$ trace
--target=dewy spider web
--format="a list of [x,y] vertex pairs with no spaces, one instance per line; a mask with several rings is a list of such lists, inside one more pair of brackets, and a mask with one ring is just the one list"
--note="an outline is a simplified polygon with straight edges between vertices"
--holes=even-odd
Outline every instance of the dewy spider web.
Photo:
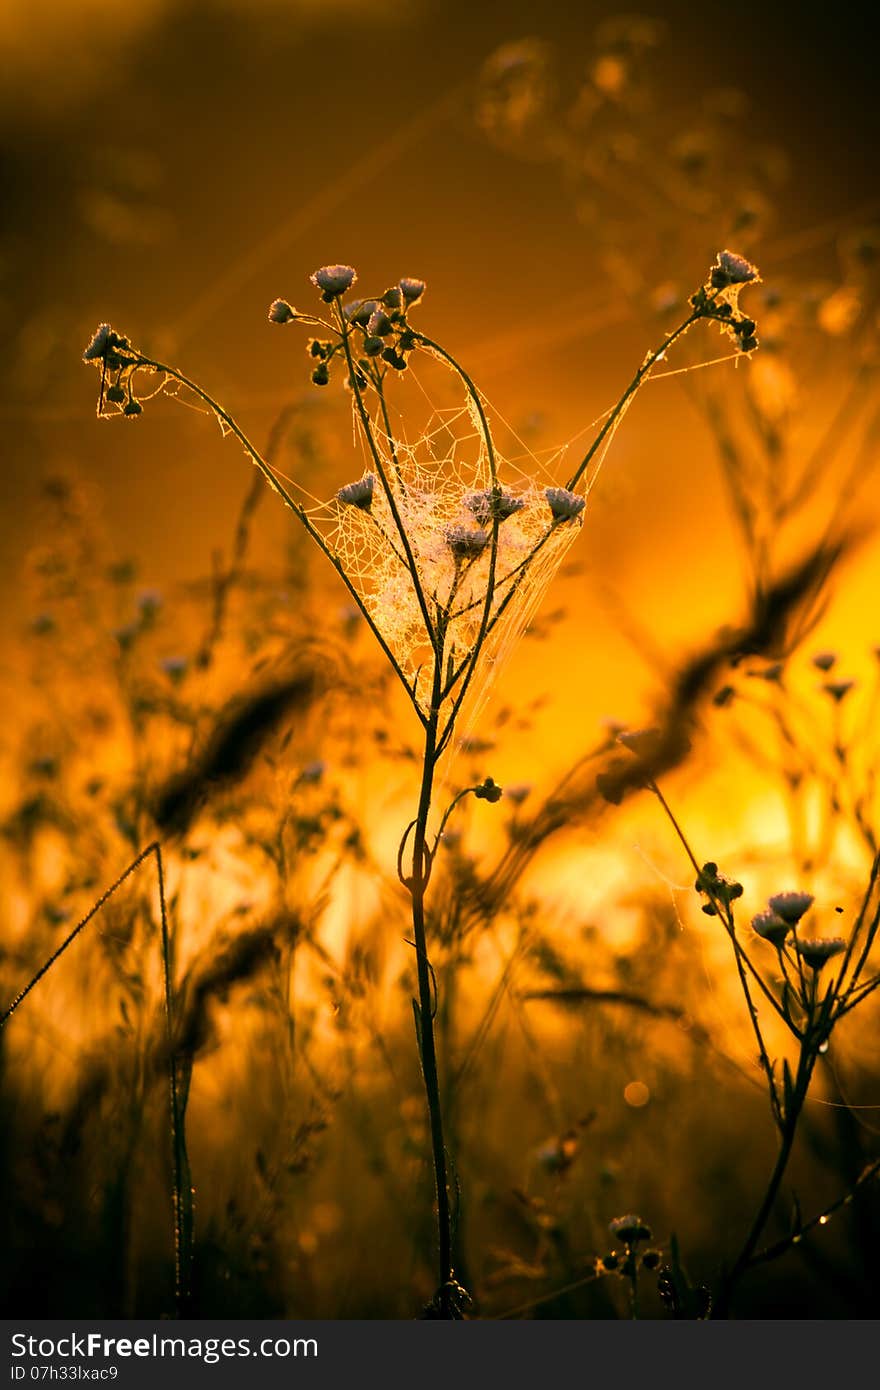
[[[481,636],[491,561],[491,473],[486,444],[474,403],[445,410],[433,408],[425,431],[411,444],[398,426],[389,433],[371,412],[374,436],[430,615],[448,614],[444,664],[445,683],[461,668]],[[324,509],[322,529],[400,666],[422,711],[429,712],[434,655],[421,607],[389,499],[376,478],[368,508],[337,499]],[[485,696],[494,674],[536,609],[565,554],[580,529],[580,516],[554,522],[543,479],[525,474],[499,455],[494,441],[503,509],[510,513],[499,523],[494,592],[478,669],[469,689],[470,714]],[[368,473],[374,472],[360,426],[356,423]],[[447,694],[444,707],[455,702],[461,680]],[[478,553],[468,553],[475,536],[484,542]]]

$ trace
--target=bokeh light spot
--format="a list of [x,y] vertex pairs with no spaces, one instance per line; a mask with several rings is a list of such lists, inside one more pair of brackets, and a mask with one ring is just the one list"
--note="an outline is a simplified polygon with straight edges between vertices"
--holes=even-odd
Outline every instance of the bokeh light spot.
[[626,1103],[633,1108],[641,1108],[647,1105],[650,1099],[650,1091],[647,1085],[637,1080],[627,1084],[623,1093]]

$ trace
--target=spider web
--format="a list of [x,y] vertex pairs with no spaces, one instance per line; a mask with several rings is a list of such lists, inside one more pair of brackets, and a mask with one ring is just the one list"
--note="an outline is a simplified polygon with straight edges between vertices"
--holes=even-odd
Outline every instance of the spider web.
[[[478,668],[469,684],[467,703],[471,720],[503,661],[530,620],[580,528],[582,516],[555,522],[544,488],[559,484],[536,454],[525,448],[526,471],[501,453],[492,431],[497,475],[506,516],[499,523],[493,592],[487,617],[486,603],[491,571],[492,476],[487,445],[474,401],[438,409],[411,368],[407,375],[424,398],[429,412],[426,427],[412,442],[406,436],[404,421],[396,412],[393,426],[372,413],[372,432],[379,458],[375,459],[356,414],[355,430],[365,469],[362,480],[372,478],[371,504],[365,508],[337,498],[310,514],[332,548],[403,673],[421,710],[429,713],[435,660],[422,603],[434,624],[438,613],[446,614],[443,683],[461,674],[442,702],[445,713],[459,696],[468,658],[483,635]],[[558,460],[565,449],[553,451]]]

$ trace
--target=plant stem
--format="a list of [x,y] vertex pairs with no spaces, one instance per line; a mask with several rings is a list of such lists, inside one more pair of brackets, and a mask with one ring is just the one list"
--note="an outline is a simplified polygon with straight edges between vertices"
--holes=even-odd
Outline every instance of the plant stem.
[[809,1029],[801,1044],[795,1081],[785,1109],[779,1148],[766,1190],[743,1246],[729,1273],[724,1279],[713,1310],[712,1318],[724,1318],[728,1316],[732,1295],[740,1279],[750,1266],[753,1254],[775,1203],[786,1171],[817,1056],[815,1038]]
[[438,707],[442,673],[442,661],[435,659],[433,700],[426,727],[422,781],[413,841],[412,874],[407,883],[411,897],[413,929],[417,963],[418,993],[417,1017],[419,1049],[429,1115],[437,1208],[439,1281],[436,1303],[440,1316],[447,1319],[456,1317],[451,1298],[453,1271],[451,1211],[449,1197],[447,1159],[444,1138],[434,1024],[434,1001],[432,995],[432,972],[428,956],[425,917],[425,895],[430,874],[431,856],[427,844],[427,826],[437,761]]

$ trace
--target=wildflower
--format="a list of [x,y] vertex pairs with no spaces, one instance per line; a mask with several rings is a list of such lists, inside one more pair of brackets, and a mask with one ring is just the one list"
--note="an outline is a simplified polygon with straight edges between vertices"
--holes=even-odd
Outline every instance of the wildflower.
[[325,302],[329,302],[346,292],[357,279],[356,271],[351,267],[343,265],[324,266],[314,272],[310,278],[313,284],[322,291],[322,297]]
[[404,302],[408,306],[418,301],[424,293],[426,286],[424,281],[406,277],[399,281],[399,286]]
[[362,327],[366,327],[372,315],[377,309],[377,300],[363,300],[356,304],[349,306],[344,313],[348,321]]
[[609,1272],[613,1272],[619,1267],[620,1261],[619,1257],[616,1252],[611,1251],[602,1257],[600,1264],[604,1270]]
[[125,405],[123,412],[124,416],[134,417],[142,414],[142,407],[139,401],[132,399]]
[[269,310],[268,317],[269,321],[276,324],[285,324],[294,320],[297,316],[296,310],[285,299],[275,299],[271,305]]
[[126,399],[126,391],[120,386],[115,384],[108,387],[105,394],[107,401],[113,404],[122,404]]
[[771,911],[790,925],[795,926],[814,903],[814,897],[806,892],[798,891],[786,891],[772,896],[768,899],[768,905]]
[[654,1249],[650,1249],[643,1252],[642,1257],[642,1264],[645,1269],[652,1271],[658,1268],[662,1257],[661,1251]]
[[382,357],[390,366],[396,370],[401,371],[405,370],[407,365],[405,357],[394,348],[389,347],[383,350]]
[[642,1241],[650,1240],[652,1235],[651,1229],[642,1220],[639,1216],[632,1214],[628,1214],[614,1219],[609,1224],[609,1229],[614,1236],[622,1240],[627,1246],[631,1247]]
[[742,285],[759,279],[759,271],[745,258],[728,250],[723,250],[717,254],[716,261],[710,272],[710,282],[713,288],[722,289],[735,285]]
[[806,964],[817,973],[832,958],[846,950],[846,943],[842,937],[801,940],[798,944],[798,949]]
[[326,386],[329,382],[329,371],[326,362],[321,361],[312,373],[311,378],[313,384],[320,386]]
[[369,335],[364,338],[363,349],[367,357],[375,357],[384,351],[384,342],[382,338],[375,336]]
[[479,786],[474,789],[474,794],[477,799],[485,800],[493,804],[498,802],[502,798],[503,790],[491,777],[487,777]]
[[377,306],[369,318],[367,327],[370,337],[384,337],[390,335],[393,331],[393,324],[385,311],[381,306]]
[[855,680],[846,680],[842,681],[830,681],[823,684],[822,688],[836,703],[840,703],[855,685]]
[[509,492],[501,491],[484,490],[469,494],[464,498],[465,505],[473,514],[480,527],[485,527],[495,518],[502,522],[523,509],[526,503]]
[[585,497],[559,487],[547,487],[545,491],[545,496],[553,516],[554,522],[562,522],[576,518],[583,511],[586,501]]
[[695,890],[710,897],[710,901],[702,906],[702,910],[707,916],[718,915],[715,903],[719,902],[729,909],[732,902],[743,895],[743,885],[719,873],[717,863],[710,861],[704,864],[695,883]]
[[403,307],[404,299],[403,291],[401,285],[395,285],[386,290],[382,297],[382,302],[385,306],[394,310],[399,310]]
[[119,336],[114,332],[109,324],[103,323],[98,328],[83,353],[83,360],[87,362],[104,359],[110,351],[120,343]]
[[362,478],[346,485],[339,489],[336,495],[339,501],[345,504],[353,506],[368,513],[371,509],[375,479],[373,473],[366,473]]
[[447,542],[453,554],[457,560],[473,559],[479,556],[485,548],[489,539],[486,531],[482,529],[470,530],[464,527],[449,527],[445,533]]
[[751,925],[756,934],[777,947],[781,947],[790,930],[791,924],[773,910],[765,910],[753,916]]

